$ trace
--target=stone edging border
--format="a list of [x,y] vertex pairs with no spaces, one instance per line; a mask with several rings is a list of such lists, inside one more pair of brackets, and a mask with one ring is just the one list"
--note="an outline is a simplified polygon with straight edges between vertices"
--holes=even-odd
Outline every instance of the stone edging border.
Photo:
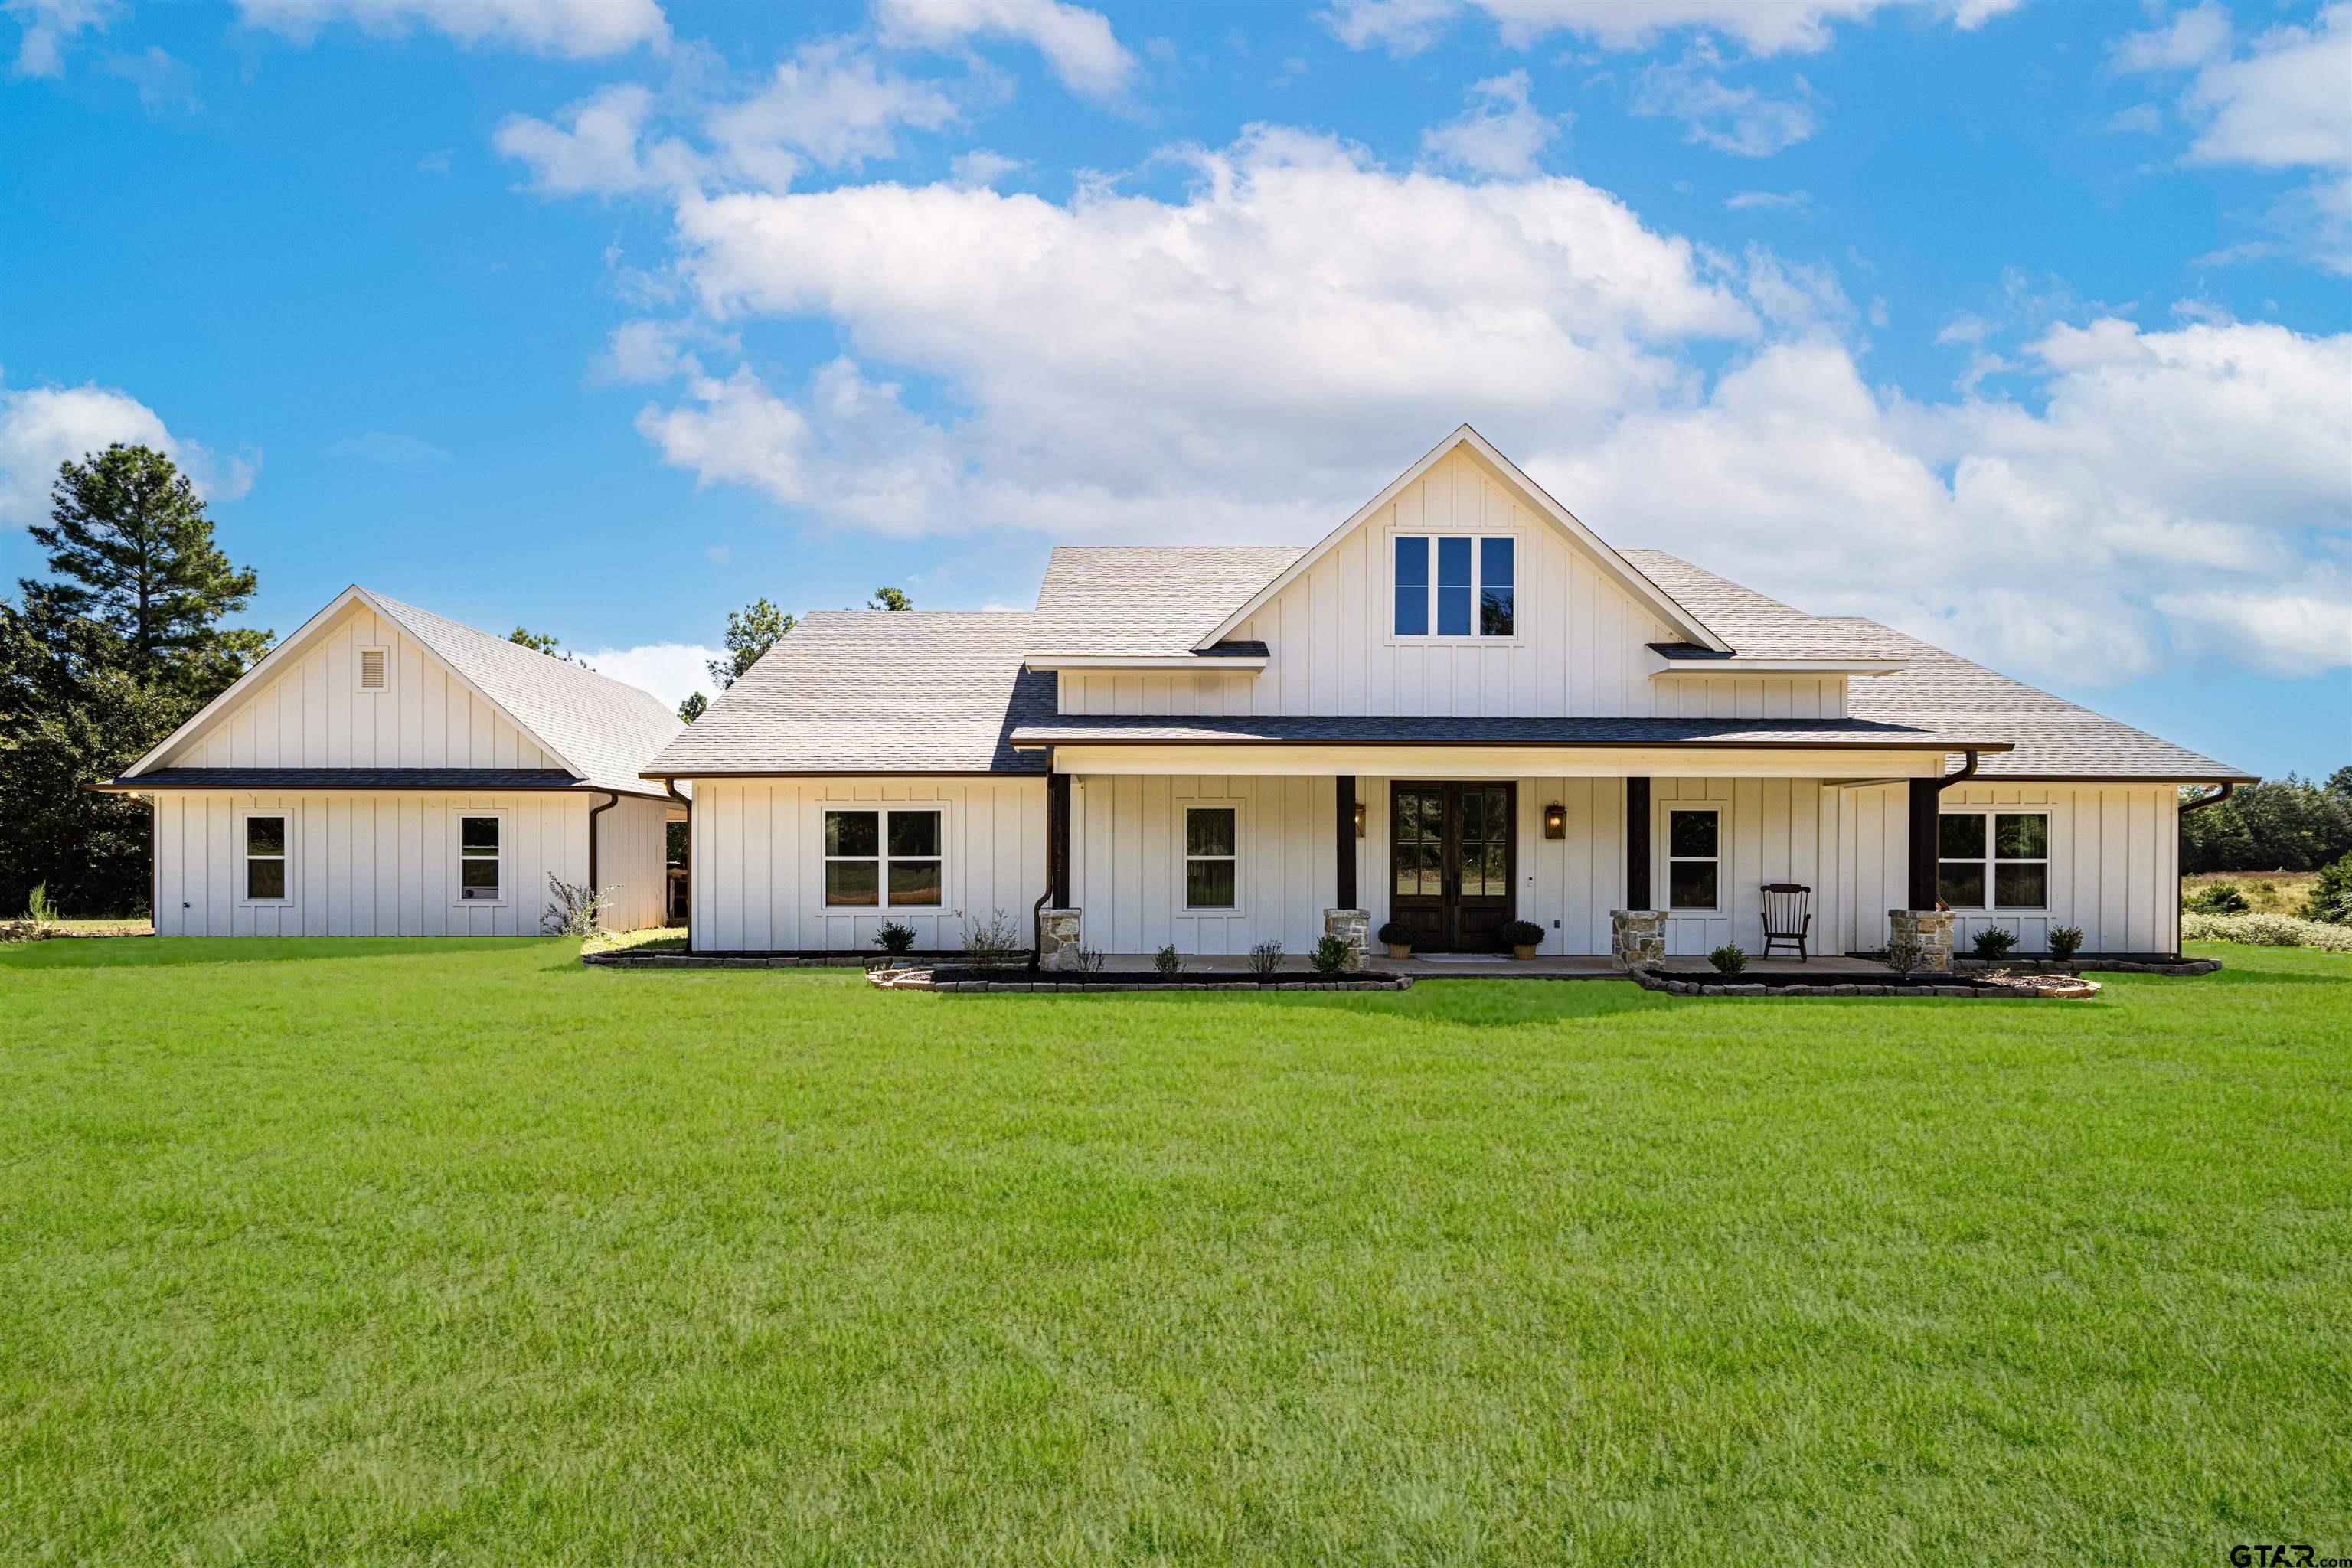
[[1730,998],[1778,996],[1815,997],[1885,996],[2003,1000],[2083,999],[2097,994],[2101,988],[2096,982],[2084,981],[2071,986],[2051,986],[2035,989],[1970,985],[1893,984],[1842,982],[1818,985],[1726,983],[1719,984],[1675,979],[1643,966],[1632,969],[1628,975],[1644,989],[1678,995]]
[[1066,971],[1058,978],[1029,977],[1030,972],[1019,969],[1022,979],[934,981],[929,967],[871,970],[866,979],[881,989],[925,991],[943,994],[1217,992],[1253,994],[1273,992],[1400,992],[1412,988],[1413,977],[1356,974],[1335,979],[1302,977],[1263,982],[1245,976],[1218,982],[1072,978]]
[[2147,973],[2179,977],[2189,977],[2216,973],[2223,967],[2221,960],[2210,958],[2186,958],[2177,961],[2151,962],[2089,959],[2078,961],[2062,961],[2034,958],[1990,960],[1955,954],[1953,961],[1955,973],[1982,973],[1999,969],[2028,973],[2080,973],[2088,972]]

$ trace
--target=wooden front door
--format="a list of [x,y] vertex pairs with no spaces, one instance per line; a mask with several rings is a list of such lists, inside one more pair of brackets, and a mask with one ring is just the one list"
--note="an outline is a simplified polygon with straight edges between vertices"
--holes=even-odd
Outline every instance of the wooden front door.
[[1498,930],[1514,915],[1516,784],[1502,783],[1398,783],[1392,786],[1391,918],[1412,931],[1415,949],[1428,952],[1491,952],[1502,949]]

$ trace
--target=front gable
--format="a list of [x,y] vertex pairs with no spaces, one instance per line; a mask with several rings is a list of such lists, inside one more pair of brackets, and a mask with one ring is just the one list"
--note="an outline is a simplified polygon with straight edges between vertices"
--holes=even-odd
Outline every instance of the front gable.
[[126,779],[167,768],[475,768],[579,770],[380,610],[365,591],[352,587],[307,623],[123,775]]

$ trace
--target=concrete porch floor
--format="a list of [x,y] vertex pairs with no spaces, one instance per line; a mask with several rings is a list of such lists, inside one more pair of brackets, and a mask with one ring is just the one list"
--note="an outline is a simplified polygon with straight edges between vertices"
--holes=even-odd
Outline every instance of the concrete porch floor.
[[[1505,955],[1463,955],[1457,958],[1391,960],[1376,952],[1366,959],[1365,973],[1409,975],[1418,980],[1474,977],[1560,978],[1622,978],[1623,971],[1612,959],[1603,956],[1541,956],[1523,963]],[[1891,973],[1883,963],[1823,953],[1806,961],[1782,956],[1767,959],[1750,956],[1748,968],[1750,973],[1778,974],[1815,973],[1846,977]],[[1251,967],[1247,954],[1185,955],[1185,970],[1195,973],[1244,973]],[[1151,970],[1153,954],[1111,953],[1104,956],[1103,969],[1115,973]],[[1314,967],[1303,954],[1285,954],[1280,972],[1286,975],[1312,975]],[[1705,957],[1668,959],[1668,969],[1710,971]]]

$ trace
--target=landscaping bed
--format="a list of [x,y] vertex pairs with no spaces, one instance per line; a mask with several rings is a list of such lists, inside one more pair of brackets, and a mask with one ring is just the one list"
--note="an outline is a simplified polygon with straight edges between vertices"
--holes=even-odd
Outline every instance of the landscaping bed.
[[1931,996],[1960,999],[2085,998],[2098,994],[2099,984],[2071,973],[2011,973],[1998,972],[1978,973],[1886,973],[1840,980],[1819,974],[1745,972],[1730,976],[1713,970],[1675,970],[1640,968],[1631,973],[1644,988],[1681,995],[1717,996]]
[[868,979],[882,988],[922,990],[961,994],[1060,992],[1203,991],[1259,991],[1399,992],[1412,988],[1412,976],[1359,973],[1328,975],[1289,970],[1265,978],[1249,972],[1187,970],[1171,977],[1157,971],[1056,971],[940,964],[878,968],[869,971]]

